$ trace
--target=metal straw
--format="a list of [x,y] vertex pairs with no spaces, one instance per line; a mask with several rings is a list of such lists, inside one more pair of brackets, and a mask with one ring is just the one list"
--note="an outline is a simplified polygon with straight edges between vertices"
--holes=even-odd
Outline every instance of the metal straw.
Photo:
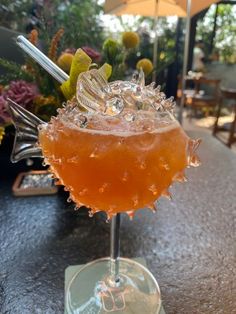
[[19,37],[18,35],[16,42],[18,46],[19,46],[31,57],[39,64],[61,84],[69,79],[69,76],[59,67],[53,62],[45,55],[35,46],[22,35],[20,35]]

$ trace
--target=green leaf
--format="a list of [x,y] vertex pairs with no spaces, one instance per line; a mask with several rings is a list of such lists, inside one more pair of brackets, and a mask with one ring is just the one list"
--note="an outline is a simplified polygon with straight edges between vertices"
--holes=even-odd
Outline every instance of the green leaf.
[[0,83],[4,85],[8,84],[11,80],[17,80],[22,79],[26,81],[33,81],[33,77],[28,73],[24,70],[22,69],[21,65],[18,64],[14,62],[6,60],[7,59],[0,58],[0,67],[1,67],[8,71],[7,72],[6,74],[0,75]]

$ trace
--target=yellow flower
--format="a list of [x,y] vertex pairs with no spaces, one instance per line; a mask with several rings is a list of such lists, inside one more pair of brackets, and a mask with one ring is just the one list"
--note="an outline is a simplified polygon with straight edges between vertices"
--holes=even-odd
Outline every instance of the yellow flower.
[[42,95],[39,95],[34,98],[34,104],[38,106],[49,105],[57,105],[57,101],[55,97],[50,95],[51,96],[46,96],[46,97]]
[[61,69],[62,69],[66,72],[69,73],[71,66],[73,58],[73,54],[69,53],[64,53],[58,58],[57,63]]
[[34,108],[33,113],[39,117],[46,121],[49,121],[51,116],[55,116],[56,115],[56,111],[57,109],[60,105],[59,101],[53,96],[51,95],[47,96],[39,95],[34,99]]
[[5,134],[4,129],[4,127],[0,127],[0,145],[1,143],[3,138]]
[[149,75],[153,70],[153,66],[152,62],[148,59],[146,58],[142,58],[144,59],[139,60],[137,64],[136,63],[136,67],[139,71],[142,67],[142,69],[144,72],[145,76]]
[[137,33],[133,32],[124,32],[122,36],[122,40],[123,44],[127,49],[131,48],[135,48],[139,44],[140,40],[139,35]]
[[162,52],[160,54],[160,59],[163,60],[165,58],[165,54],[166,53]]

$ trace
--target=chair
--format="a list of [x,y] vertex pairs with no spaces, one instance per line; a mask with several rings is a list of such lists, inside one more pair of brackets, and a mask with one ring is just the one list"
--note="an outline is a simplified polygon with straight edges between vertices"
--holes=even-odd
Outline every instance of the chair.
[[[225,143],[229,148],[235,141],[236,143],[236,138],[235,134],[236,130],[236,89],[233,89],[221,88],[221,95],[219,104],[217,112],[216,119],[213,130],[213,135],[215,136],[222,141],[223,140],[216,135],[216,134],[221,131],[225,132],[229,132],[229,136],[227,142]],[[234,118],[232,122],[230,124],[228,128],[227,129],[227,125],[219,126],[218,124],[221,113],[224,103],[225,100],[233,101],[232,105],[233,109]]]
[[219,97],[220,91],[219,87],[220,83],[220,79],[208,78],[203,76],[193,80],[195,87],[195,91],[188,101],[187,104],[190,110],[189,118],[191,119],[193,115],[193,111],[194,112],[194,116],[196,116],[198,111],[204,112],[205,116],[208,116],[210,111],[215,109],[217,106],[219,102]]

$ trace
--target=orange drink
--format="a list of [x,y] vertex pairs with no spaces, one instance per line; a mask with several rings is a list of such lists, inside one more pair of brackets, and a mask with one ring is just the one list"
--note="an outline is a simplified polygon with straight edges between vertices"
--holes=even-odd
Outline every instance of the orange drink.
[[91,212],[106,211],[109,217],[118,212],[126,212],[131,213],[137,209],[145,207],[152,207],[155,200],[162,195],[168,196],[168,188],[173,180],[181,179],[181,175],[188,164],[189,150],[188,152],[189,139],[177,122],[167,113],[163,123],[153,112],[140,113],[137,119],[132,122],[127,122],[125,114],[120,117],[109,117],[97,114],[87,116],[86,128],[79,127],[77,121],[83,116],[78,109],[74,108],[69,120],[64,117],[66,109],[61,110],[59,116],[49,124],[41,127],[39,140],[46,161],[50,164],[52,172],[59,178],[61,183],[69,190],[71,198],[76,202],[78,206],[84,205],[91,208]]

